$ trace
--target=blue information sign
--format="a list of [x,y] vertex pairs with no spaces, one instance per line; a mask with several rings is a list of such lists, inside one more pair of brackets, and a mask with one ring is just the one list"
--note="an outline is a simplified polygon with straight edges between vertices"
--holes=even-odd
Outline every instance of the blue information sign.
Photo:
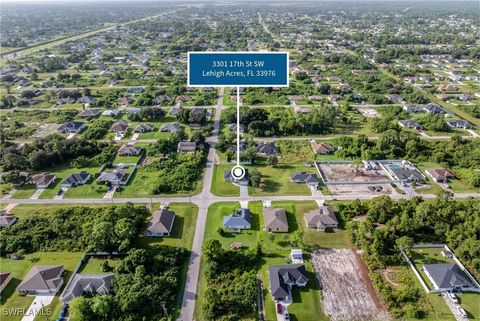
[[287,87],[289,83],[288,71],[289,67],[288,52],[188,52],[188,86],[229,86],[252,87]]

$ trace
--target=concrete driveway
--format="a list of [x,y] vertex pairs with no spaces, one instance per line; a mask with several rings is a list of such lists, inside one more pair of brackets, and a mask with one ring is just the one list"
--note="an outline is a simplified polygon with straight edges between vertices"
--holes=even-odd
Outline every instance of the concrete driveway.
[[21,320],[22,321],[34,321],[34,320],[38,314],[39,316],[39,311],[44,307],[50,305],[53,300],[55,296],[54,294],[51,294],[47,295],[39,295],[35,296],[34,300],[31,304],[30,306]]

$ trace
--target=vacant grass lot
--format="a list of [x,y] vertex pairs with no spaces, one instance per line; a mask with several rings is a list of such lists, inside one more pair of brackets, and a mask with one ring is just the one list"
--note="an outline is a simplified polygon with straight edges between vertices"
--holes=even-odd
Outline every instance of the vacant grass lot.
[[23,186],[19,187],[15,193],[13,194],[12,198],[17,199],[27,199],[31,197],[37,189],[35,185],[31,184],[24,184]]
[[[13,260],[1,257],[0,262],[0,271],[3,272],[9,271],[13,272],[14,277],[2,293],[1,302],[2,306],[1,310],[9,308],[22,308],[27,309],[33,300],[34,296],[21,296],[16,293],[15,289],[20,283],[23,278],[34,265],[63,265],[66,271],[64,278],[64,284],[53,301],[48,307],[52,309],[54,313],[48,320],[55,320],[61,305],[59,297],[70,277],[74,269],[79,262],[84,253],[77,252],[39,252],[27,255],[21,260]],[[18,321],[22,319],[22,315],[12,316],[4,316],[2,310],[2,321]],[[34,320],[44,320],[44,317],[39,316]]]
[[156,183],[156,181],[160,172],[148,170],[143,167],[139,166],[130,179],[127,185],[123,185],[120,191],[115,192],[114,197],[148,197],[159,196],[161,197],[166,196],[192,196],[200,193],[202,187],[202,183],[203,177],[196,181],[195,185],[191,187],[194,189],[190,192],[182,192],[171,194],[161,194],[155,195],[152,190]]

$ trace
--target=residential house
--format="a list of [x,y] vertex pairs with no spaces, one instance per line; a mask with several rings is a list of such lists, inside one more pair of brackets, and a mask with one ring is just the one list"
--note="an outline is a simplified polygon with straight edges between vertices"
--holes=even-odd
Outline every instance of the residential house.
[[451,127],[452,128],[467,129],[471,129],[472,127],[467,121],[459,119],[454,119],[456,120],[449,120],[446,122],[447,126]]
[[331,153],[335,151],[335,148],[331,145],[327,143],[317,143],[316,141],[312,140],[310,141],[313,150],[315,154],[327,154]]
[[38,174],[31,177],[31,182],[36,185],[37,188],[47,188],[55,181],[56,177],[56,175],[47,172],[43,172],[45,173]]
[[123,145],[119,148],[118,153],[118,155],[123,156],[135,156],[140,154],[142,149],[140,147],[136,147],[131,145],[126,144],[128,145]]
[[422,107],[418,105],[414,104],[409,104],[411,105],[405,105],[401,108],[406,112],[409,113],[415,113],[420,112],[422,111]]
[[127,97],[121,97],[117,99],[117,102],[121,104],[121,105],[126,107],[127,106],[134,101],[131,98]]
[[0,275],[0,293],[2,292],[12,279],[12,273],[8,272],[1,272]]
[[112,125],[109,130],[116,133],[123,134],[126,132],[129,126],[126,122],[122,121],[118,121],[113,124]]
[[94,108],[88,108],[84,109],[75,116],[78,118],[83,118],[88,119],[98,117],[100,114],[98,109]]
[[113,289],[113,280],[115,275],[112,272],[107,274],[76,274],[68,284],[67,287],[62,294],[60,298],[63,303],[67,303],[73,299],[80,296],[86,295],[90,296],[97,295],[105,295],[111,293]]
[[183,153],[181,154],[191,153],[195,153],[196,151],[196,142],[184,141],[182,141],[178,143],[177,148],[177,153]]
[[83,171],[79,173],[73,173],[67,176],[61,183],[61,187],[74,187],[80,185],[86,184],[90,179],[91,175],[87,172]]
[[160,129],[161,132],[169,132],[173,134],[180,130],[181,128],[182,127],[178,124],[175,123],[171,124],[164,124]]
[[465,94],[461,94],[458,96],[458,100],[459,99],[463,101],[470,101],[474,98],[471,95],[467,94],[463,93]]
[[466,288],[476,288],[476,286],[465,272],[456,264],[442,263],[437,264],[424,264],[422,268],[423,271],[429,280],[432,284],[435,290],[442,292],[453,291],[462,291]]
[[100,175],[97,179],[97,183],[101,184],[105,184],[118,185],[124,184],[129,175],[127,171],[123,169],[114,169],[113,171],[109,172],[102,172]]
[[81,122],[70,121],[61,125],[58,129],[58,131],[62,133],[75,134],[80,133],[85,127],[85,123]]
[[275,144],[274,142],[261,142],[263,143],[258,143],[255,147],[257,154],[264,156],[268,156],[275,155],[275,156],[280,154],[280,150],[279,149]]
[[154,131],[155,127],[153,125],[149,124],[140,124],[136,126],[134,130],[134,133],[143,133],[150,132]]
[[138,113],[141,109],[142,108],[136,107],[129,107],[127,108],[126,109],[126,114],[129,115],[134,115]]
[[238,230],[251,229],[252,219],[251,214],[249,209],[245,208],[242,208],[236,211],[236,212],[224,217],[223,220],[223,227],[227,229],[236,230]]
[[423,128],[419,123],[413,120],[399,120],[398,123],[401,127],[407,128],[411,129],[422,130]]
[[309,280],[304,264],[291,264],[289,265],[270,265],[268,268],[269,277],[269,281],[270,285],[269,290],[272,296],[275,301],[286,301],[288,302],[292,300],[291,292],[291,288],[294,286],[305,287]]
[[426,169],[425,172],[428,176],[432,178],[435,182],[440,183],[444,183],[448,182],[448,178],[449,179],[455,178],[455,176],[449,169],[441,168],[437,168],[435,169]]
[[89,104],[93,104],[96,100],[96,98],[91,96],[83,96],[79,98],[78,97],[77,102],[80,103]]
[[55,293],[60,289],[63,284],[63,276],[65,273],[64,267],[60,265],[37,265],[32,267],[17,288],[17,291],[21,294],[36,294],[34,295],[49,294]]
[[241,186],[248,186],[249,184],[249,180],[248,171],[249,170],[245,169],[245,176],[240,179],[238,179],[234,178],[231,172],[231,170],[225,170],[224,173],[224,181],[226,182],[230,182],[235,183]]
[[423,109],[428,113],[433,114],[442,114],[446,113],[445,110],[440,107],[436,104],[432,103],[430,103],[423,107]]
[[319,180],[316,174],[312,174],[304,172],[295,172],[295,173],[291,175],[291,182],[296,183],[305,183],[309,186],[310,186],[314,187],[318,189],[319,185]]
[[396,94],[389,94],[385,95],[390,101],[400,103],[404,101],[402,97],[400,95]]
[[310,211],[304,214],[305,221],[308,228],[313,228],[319,231],[324,231],[328,228],[338,228],[338,222],[336,217],[331,206],[321,206],[320,208]]
[[192,97],[183,95],[179,95],[181,96],[177,96],[175,100],[176,103],[184,103],[192,100]]
[[144,92],[144,87],[131,87],[127,89],[127,94],[133,96],[138,95]]
[[175,218],[175,213],[167,210],[165,207],[154,212],[151,219],[148,224],[145,232],[145,236],[156,237],[170,236]]
[[264,227],[265,231],[270,232],[288,232],[288,222],[285,209],[279,208],[268,207],[264,209]]
[[[228,126],[227,126],[229,130],[233,132],[237,132],[237,124],[235,123],[230,123],[232,124],[228,124]],[[244,132],[244,126],[245,125],[241,124],[239,126],[239,131],[242,135]]]
[[17,220],[17,219],[14,215],[10,214],[7,210],[1,210],[0,213],[0,228],[7,228],[13,225]]
[[104,117],[113,117],[115,118],[119,116],[121,112],[120,110],[116,109],[106,109],[101,115]]

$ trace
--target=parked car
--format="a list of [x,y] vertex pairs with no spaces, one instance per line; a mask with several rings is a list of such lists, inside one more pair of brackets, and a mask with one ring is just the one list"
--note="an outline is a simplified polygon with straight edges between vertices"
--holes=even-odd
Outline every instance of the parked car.
[[276,305],[276,311],[279,315],[282,311],[282,304],[278,303]]
[[461,316],[461,317],[466,319],[468,316],[465,310],[459,306],[456,307],[456,308],[459,313]]
[[451,292],[447,292],[447,296],[453,303],[457,304],[458,302],[458,298],[455,294]]
[[286,321],[290,321],[289,313],[287,312],[285,312],[284,316],[284,320]]

